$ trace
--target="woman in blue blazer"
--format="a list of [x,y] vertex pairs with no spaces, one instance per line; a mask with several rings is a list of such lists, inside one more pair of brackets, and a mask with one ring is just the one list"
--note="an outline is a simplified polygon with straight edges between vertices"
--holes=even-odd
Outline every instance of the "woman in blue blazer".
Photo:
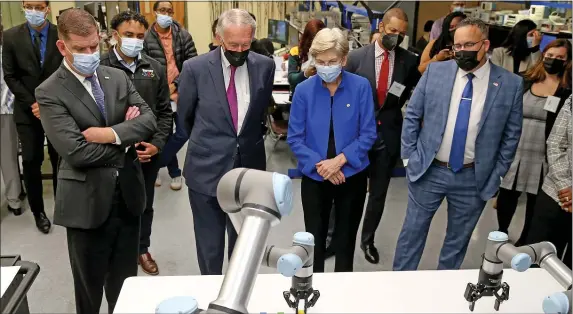
[[287,141],[298,160],[298,167],[303,175],[301,186],[302,201],[306,230],[315,236],[314,272],[324,272],[326,239],[330,211],[334,200],[336,233],[336,253],[335,272],[347,272],[353,270],[353,259],[357,232],[362,215],[366,193],[367,176],[365,170],[369,164],[367,153],[377,138],[371,87],[367,79],[342,70],[347,58],[349,43],[341,31],[337,29],[324,29],[318,32],[310,47],[310,54],[314,59],[317,75],[311,77],[298,85],[292,100]]

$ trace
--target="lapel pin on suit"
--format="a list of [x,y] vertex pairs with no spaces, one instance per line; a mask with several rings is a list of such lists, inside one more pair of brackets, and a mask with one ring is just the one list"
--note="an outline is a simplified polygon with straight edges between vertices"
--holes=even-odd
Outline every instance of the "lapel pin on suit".
[[104,76],[104,79],[109,80],[110,78],[108,76]]
[[498,87],[499,84],[497,82],[493,82],[493,85],[497,87]]
[[350,107],[350,104],[347,104],[346,107]]

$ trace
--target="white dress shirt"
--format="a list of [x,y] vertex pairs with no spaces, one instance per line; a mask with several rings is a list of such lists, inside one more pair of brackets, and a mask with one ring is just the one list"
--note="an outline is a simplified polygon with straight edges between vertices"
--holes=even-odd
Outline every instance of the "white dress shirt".
[[[238,121],[237,134],[239,134],[241,129],[247,112],[249,107],[250,101],[250,86],[247,63],[245,62],[244,64],[236,69],[235,76],[235,86],[237,94],[238,112]],[[225,85],[225,91],[229,87],[231,71],[230,64],[224,55],[223,49],[221,49],[222,67]]]
[[[472,73],[476,76],[472,80],[473,92],[468,130],[466,140],[464,156],[464,165],[474,161],[475,153],[475,143],[477,136],[479,124],[482,116],[489,83],[490,71],[490,66],[489,61],[477,70]],[[448,116],[445,130],[440,148],[436,156],[436,159],[443,162],[449,162],[450,154],[458,111],[459,106],[464,89],[468,81],[467,76],[468,72],[458,69],[453,87],[450,103]]]
[[[79,81],[86,89],[89,94],[94,100],[94,102],[96,101],[92,90],[91,82],[86,79],[86,77],[79,74],[74,71],[65,60],[62,61],[64,65]],[[111,128],[115,136],[115,142],[112,144],[121,145],[121,141],[119,137],[113,128]],[[96,73],[92,74],[97,78],[97,74]],[[126,151],[130,148],[128,147],[127,146]],[[99,80],[96,80],[98,83],[99,84]]]

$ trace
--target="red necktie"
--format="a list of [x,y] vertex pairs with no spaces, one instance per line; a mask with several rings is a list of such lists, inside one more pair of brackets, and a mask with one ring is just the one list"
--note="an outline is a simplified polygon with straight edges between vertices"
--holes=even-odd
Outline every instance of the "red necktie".
[[379,107],[383,107],[387,94],[388,87],[389,65],[389,55],[387,50],[383,50],[383,59],[380,71],[377,90],[378,103]]

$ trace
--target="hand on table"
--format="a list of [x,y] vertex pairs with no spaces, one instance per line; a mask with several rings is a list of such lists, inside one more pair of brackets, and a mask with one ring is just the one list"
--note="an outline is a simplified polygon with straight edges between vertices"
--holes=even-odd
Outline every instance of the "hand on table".
[[39,105],[36,101],[35,103],[33,103],[31,107],[33,115],[37,118],[40,119],[40,114]]
[[142,163],[149,162],[151,157],[157,154],[158,152],[158,148],[152,144],[145,142],[141,142],[137,144],[136,143],[136,147],[141,146],[145,147],[145,150],[137,150],[137,154],[140,162]]
[[139,116],[140,114],[139,108],[135,106],[130,106],[127,111],[125,116],[125,120],[128,121],[135,118]]
[[86,141],[91,143],[106,144],[110,144],[116,141],[115,135],[112,129],[108,127],[91,127],[82,132],[82,133],[86,139]]

